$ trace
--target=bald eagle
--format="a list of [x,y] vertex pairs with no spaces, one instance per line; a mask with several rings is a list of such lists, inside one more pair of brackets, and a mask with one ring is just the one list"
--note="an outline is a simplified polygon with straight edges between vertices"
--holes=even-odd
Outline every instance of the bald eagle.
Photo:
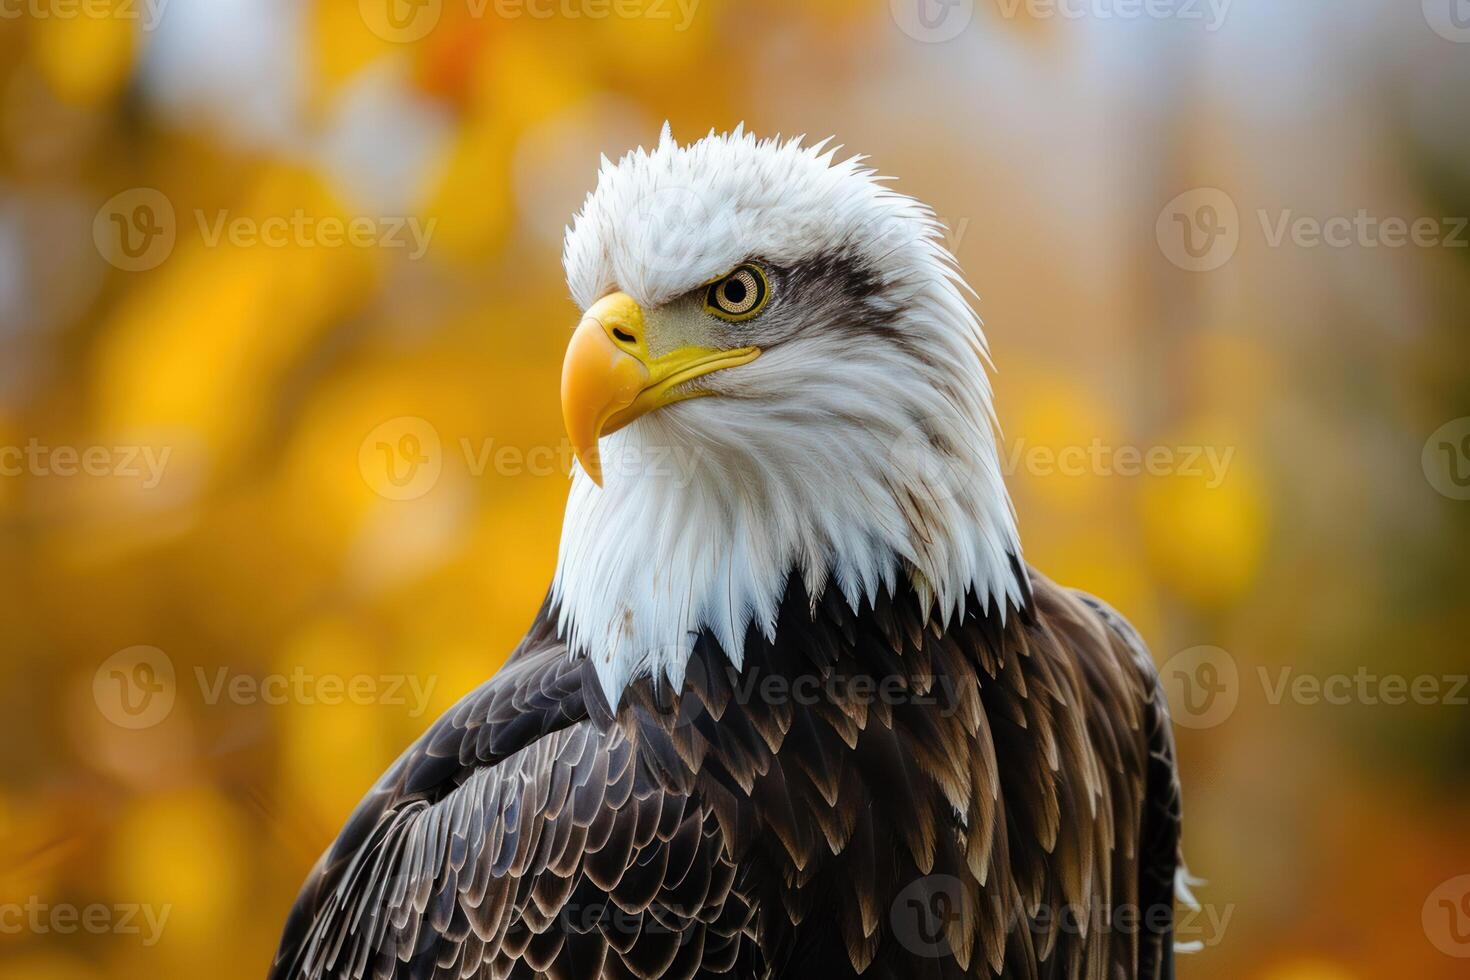
[[657,148],[603,163],[597,184],[567,232],[563,263],[581,316],[564,359],[561,400],[576,458],[555,577],[539,615],[501,670],[436,722],[378,781],[309,876],[286,924],[271,978],[691,977],[861,977],[1172,978],[1181,796],[1167,709],[1150,657],[1133,628],[1101,601],[1055,585],[1025,564],[999,461],[982,328],[933,212],[829,147],[731,133],[680,146],[665,129]]

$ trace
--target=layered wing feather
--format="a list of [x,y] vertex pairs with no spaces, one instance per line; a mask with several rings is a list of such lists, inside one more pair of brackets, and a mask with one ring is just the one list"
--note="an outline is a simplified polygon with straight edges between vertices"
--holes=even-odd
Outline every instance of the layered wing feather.
[[423,978],[430,980],[509,976],[681,978],[750,964],[749,909],[731,890],[736,868],[725,855],[717,823],[704,807],[654,776],[624,731],[608,722],[585,663],[571,661],[541,622],[500,673],[441,719],[389,770],[312,873],[291,915],[271,976],[276,980]]

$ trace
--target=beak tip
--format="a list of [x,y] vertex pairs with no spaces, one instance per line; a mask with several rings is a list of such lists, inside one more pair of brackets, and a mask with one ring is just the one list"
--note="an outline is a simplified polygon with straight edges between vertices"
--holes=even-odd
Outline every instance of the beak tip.
[[604,476],[601,464],[598,440],[595,436],[589,440],[573,440],[572,446],[575,458],[584,474],[589,478],[600,488],[604,486]]

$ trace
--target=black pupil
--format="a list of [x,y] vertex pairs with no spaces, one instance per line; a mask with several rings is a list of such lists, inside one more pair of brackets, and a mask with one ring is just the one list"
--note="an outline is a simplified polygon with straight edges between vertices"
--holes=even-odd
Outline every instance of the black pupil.
[[726,300],[732,305],[738,306],[746,300],[747,294],[747,287],[744,281],[740,279],[733,279],[728,281],[725,287]]

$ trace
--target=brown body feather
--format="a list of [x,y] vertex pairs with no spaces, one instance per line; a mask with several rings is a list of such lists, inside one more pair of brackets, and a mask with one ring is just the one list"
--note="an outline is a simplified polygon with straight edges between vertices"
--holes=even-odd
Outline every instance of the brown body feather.
[[679,696],[637,681],[614,715],[585,662],[569,659],[545,610],[504,669],[435,724],[386,774],[309,877],[287,925],[271,978],[359,978],[804,976],[1161,979],[1172,976],[1172,908],[1179,835],[1179,796],[1167,712],[1147,654],[1128,624],[1102,604],[1032,575],[1031,601],[1005,618],[973,612],[945,629],[907,590],[855,613],[834,593],[812,599],[794,583],[783,602],[774,644],[751,632],[738,674],[708,635],[700,638]]

